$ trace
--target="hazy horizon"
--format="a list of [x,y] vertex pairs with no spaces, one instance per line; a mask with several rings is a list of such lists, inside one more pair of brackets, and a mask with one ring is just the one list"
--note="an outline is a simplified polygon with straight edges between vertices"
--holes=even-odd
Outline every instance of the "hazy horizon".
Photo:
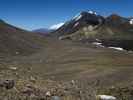
[[133,1],[129,0],[83,0],[85,1],[81,0],[20,0],[22,1],[16,0],[2,0],[0,4],[0,10],[1,14],[0,15],[0,19],[2,19],[11,24],[25,29],[30,30],[41,28],[47,28],[51,26],[52,25],[64,22],[70,19],[78,13],[82,11],[90,10],[94,10],[95,11],[99,14],[106,16],[112,14],[112,13],[116,13],[122,16],[133,16],[133,12],[132,11],[133,7],[132,5]]

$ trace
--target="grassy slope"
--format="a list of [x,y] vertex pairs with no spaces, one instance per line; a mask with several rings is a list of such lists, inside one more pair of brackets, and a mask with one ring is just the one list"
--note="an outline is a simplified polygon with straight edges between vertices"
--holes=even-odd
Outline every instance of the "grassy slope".
[[[18,73],[19,78],[25,78],[25,79],[31,76],[32,75],[36,77],[40,77],[43,79],[63,80],[65,81],[75,79],[89,79],[87,80],[93,79],[91,80],[100,79],[103,84],[100,85],[120,84],[122,80],[123,84],[124,83],[132,80],[133,72],[132,74],[133,66],[132,68],[133,62],[133,54],[132,54],[125,52],[121,52],[109,49],[102,48],[98,48],[94,46],[91,45],[87,46],[83,46],[80,44],[75,43],[65,42],[60,43],[60,41],[52,40],[48,41],[48,43],[43,50],[38,53],[31,56],[26,56],[19,58],[15,57],[11,59],[11,58],[2,61],[1,64],[2,69],[6,71],[10,71],[8,68],[11,66],[18,67],[17,73]],[[6,73],[2,76],[6,77],[17,78],[17,76],[15,75],[7,75],[10,74],[15,74],[13,73]],[[5,66],[3,69],[3,65]]]
[[[52,87],[59,82],[68,82],[72,80],[79,80],[79,84],[84,84],[82,85],[82,89],[86,91],[86,87],[90,87],[92,85],[93,87],[94,82],[99,81],[98,85],[94,88],[99,87],[105,87],[124,85],[130,85],[130,84],[133,80],[132,81],[133,73],[132,74],[133,66],[133,54],[124,51],[122,52],[110,49],[104,48],[96,47],[90,44],[87,45],[85,44],[76,43],[68,41],[61,41],[48,38],[45,38],[45,41],[47,41],[39,52],[31,55],[21,57],[19,56],[12,57],[4,59],[1,59],[0,63],[0,79],[14,79],[16,83],[17,83],[15,87],[20,91],[24,88],[25,88],[26,84],[31,84],[31,83],[36,87],[40,89],[45,89],[49,83]],[[3,94],[0,95],[5,95],[2,97],[7,97],[18,98],[19,95],[21,99],[22,100],[27,100],[21,97],[24,95],[18,93],[17,96],[15,90],[6,91],[4,90]],[[73,99],[69,97],[69,99],[62,99],[65,100],[76,100],[78,99]],[[47,80],[51,80],[56,81],[55,83],[51,81],[47,83]],[[11,67],[16,67],[17,69],[15,70],[11,69]],[[74,89],[71,90],[76,92],[77,91]],[[10,94],[11,92],[12,96]],[[18,99],[13,99],[16,100]]]
[[41,48],[41,47],[45,42],[42,37],[36,34],[31,33],[27,31],[20,29],[6,23],[2,22],[1,24],[0,22],[0,49],[1,47],[0,51],[0,55],[4,55],[2,56],[6,55],[4,56],[16,55],[16,52],[20,54],[18,55],[25,55],[30,54],[36,51]]

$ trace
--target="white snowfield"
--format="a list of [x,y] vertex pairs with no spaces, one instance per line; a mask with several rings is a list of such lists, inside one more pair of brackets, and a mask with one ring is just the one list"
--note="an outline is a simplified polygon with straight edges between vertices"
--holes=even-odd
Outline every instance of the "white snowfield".
[[98,42],[94,42],[91,44],[98,45],[102,45],[102,43]]
[[93,14],[94,12],[90,10],[89,12],[88,10],[88,13]]
[[79,13],[72,18],[75,19],[81,14]]
[[118,47],[108,47],[108,48],[117,50],[122,51],[125,49]]
[[100,47],[105,47],[101,44],[103,43],[97,42],[93,42],[92,44]]
[[82,18],[82,17],[81,13],[78,17],[77,16],[75,20],[77,21]]
[[[119,47],[109,47],[107,48],[114,49],[120,51],[124,51],[124,49]],[[97,42],[93,42],[92,44],[100,47],[105,47],[101,44],[103,43]]]
[[60,27],[64,25],[64,23],[58,23],[60,24],[56,24],[50,27],[51,30],[55,30],[60,28]]
[[93,11],[89,10],[88,13],[97,15],[97,13]]
[[116,97],[108,95],[97,95],[98,100],[117,100]]

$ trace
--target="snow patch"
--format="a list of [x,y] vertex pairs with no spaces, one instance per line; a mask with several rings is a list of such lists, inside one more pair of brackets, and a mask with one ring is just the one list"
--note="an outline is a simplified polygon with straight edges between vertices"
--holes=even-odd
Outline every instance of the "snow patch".
[[72,18],[75,19],[81,14],[79,13]]
[[102,45],[102,43],[97,42],[93,42],[94,45]]
[[88,13],[93,14],[94,12],[90,10],[89,12],[88,10]]
[[88,13],[97,15],[97,13],[93,11],[89,10],[91,11],[88,11]]
[[[91,44],[101,47],[106,47],[104,46],[103,46],[101,42],[99,41],[101,40],[97,40],[100,42],[94,42]],[[117,50],[122,51],[124,51],[124,49],[120,47],[108,47],[108,48]]]
[[82,17],[81,13],[79,16],[74,19],[77,21],[82,18]]
[[117,50],[122,51],[125,49],[118,47],[108,47],[108,48]]
[[116,100],[116,97],[108,95],[98,95],[97,97],[101,100]]
[[97,42],[93,42],[92,44],[100,47],[105,47],[101,44],[103,43]]
[[129,22],[132,26],[133,24],[133,20],[132,18]]
[[96,14],[98,13],[94,12],[95,15],[98,15]]
[[[73,20],[76,20],[77,21],[82,18],[82,14],[80,13],[78,13],[74,18],[73,16]],[[97,15],[97,13],[93,11],[89,10],[90,11],[86,11],[90,14],[94,14]]]
[[60,23],[55,25],[54,25],[49,28],[52,30],[56,30],[60,28],[60,27],[64,25],[64,23]]
[[79,23],[80,22],[75,23],[74,27],[76,27],[80,24]]

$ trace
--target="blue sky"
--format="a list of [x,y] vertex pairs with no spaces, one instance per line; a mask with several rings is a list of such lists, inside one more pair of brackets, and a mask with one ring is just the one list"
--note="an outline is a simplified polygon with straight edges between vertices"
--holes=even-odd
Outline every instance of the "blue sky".
[[123,16],[133,16],[133,0],[0,0],[0,18],[3,19],[9,23],[19,27],[24,28],[30,30],[45,27],[43,28],[47,28],[54,24],[57,24],[61,22],[64,22],[70,19],[74,16],[81,11],[88,10],[93,10],[97,12],[102,15],[106,15],[105,16],[112,14],[110,13],[117,13]]

